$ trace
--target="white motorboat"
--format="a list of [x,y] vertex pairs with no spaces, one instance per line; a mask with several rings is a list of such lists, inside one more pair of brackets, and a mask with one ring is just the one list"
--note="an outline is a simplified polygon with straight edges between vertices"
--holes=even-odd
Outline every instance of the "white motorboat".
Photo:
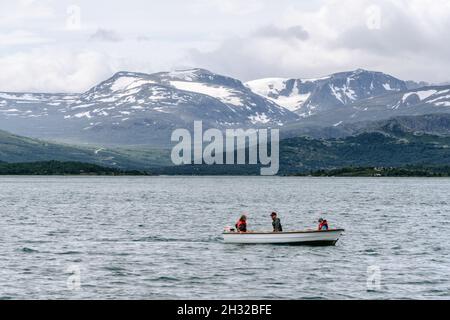
[[321,230],[323,231],[315,230],[297,231],[283,232],[245,232],[223,231],[223,238],[225,243],[242,244],[280,244],[303,245],[328,246],[335,244],[344,231],[344,229]]

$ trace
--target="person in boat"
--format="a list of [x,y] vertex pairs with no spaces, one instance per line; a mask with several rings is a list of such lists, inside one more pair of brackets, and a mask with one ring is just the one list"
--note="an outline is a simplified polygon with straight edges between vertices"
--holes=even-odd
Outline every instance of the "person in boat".
[[247,225],[246,221],[247,219],[246,215],[242,215],[235,225],[237,232],[247,232]]
[[277,213],[276,212],[272,212],[271,215],[272,220],[273,232],[282,232],[282,227],[280,219],[277,217]]
[[325,220],[322,218],[321,217],[318,221],[319,223],[318,230],[320,231],[324,230],[328,230],[329,228],[327,220]]

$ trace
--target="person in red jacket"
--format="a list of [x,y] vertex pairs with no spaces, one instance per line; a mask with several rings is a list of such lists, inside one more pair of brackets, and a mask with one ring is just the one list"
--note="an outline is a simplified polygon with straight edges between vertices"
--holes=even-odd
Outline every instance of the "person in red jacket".
[[322,231],[323,230],[328,230],[329,228],[327,220],[325,220],[322,218],[321,217],[318,221],[319,223],[318,230]]
[[238,232],[247,232],[247,225],[246,221],[247,219],[246,215],[242,215],[235,225],[236,228]]

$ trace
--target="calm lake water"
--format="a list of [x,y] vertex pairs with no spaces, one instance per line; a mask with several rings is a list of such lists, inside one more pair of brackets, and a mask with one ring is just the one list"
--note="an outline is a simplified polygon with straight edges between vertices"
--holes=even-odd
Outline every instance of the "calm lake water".
[[[0,177],[0,299],[233,299],[409,299],[450,299],[450,227],[450,179],[402,178],[296,178],[271,177]],[[335,247],[307,247],[262,245],[248,246],[224,244],[220,234],[224,226],[233,224],[242,212],[248,213],[250,229],[271,229],[269,213],[274,210],[278,211],[285,230],[315,228],[317,218],[325,216],[332,227],[341,227],[347,230]]]

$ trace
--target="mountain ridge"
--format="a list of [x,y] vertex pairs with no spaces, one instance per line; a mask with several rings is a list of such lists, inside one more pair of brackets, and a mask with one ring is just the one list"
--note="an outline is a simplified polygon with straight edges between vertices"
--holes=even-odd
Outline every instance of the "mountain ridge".
[[[450,113],[450,86],[430,86],[411,89],[414,85],[381,72],[361,69],[336,73],[325,77],[313,79],[295,79],[273,78],[244,83],[238,79],[214,73],[205,69],[190,69],[148,74],[139,72],[120,71],[83,93],[75,94],[41,93],[16,93],[0,92],[0,128],[20,135],[66,143],[86,144],[110,146],[122,145],[140,145],[166,147],[171,144],[170,135],[177,128],[191,129],[193,121],[202,120],[205,128],[282,128],[324,128],[339,127],[351,123],[380,120],[403,115],[415,115],[437,113]],[[295,106],[301,101],[300,110]]]
[[340,72],[315,79],[294,79],[272,78],[249,81],[246,85],[263,96],[269,98],[292,111],[296,112],[305,117],[313,115],[318,111],[323,111],[335,106],[345,105],[372,96],[378,96],[391,91],[403,91],[407,90],[407,84],[403,81],[384,73],[377,71],[370,71],[362,69],[351,71]]
[[297,120],[298,116],[273,102],[252,92],[238,80],[215,74],[203,69],[192,69],[180,71],[149,74],[121,71],[81,94],[52,94],[0,93],[0,128],[22,135],[46,139],[57,139],[65,142],[114,144],[125,145],[129,144],[168,145],[170,141],[170,134],[174,129],[190,127],[194,120],[202,120],[205,128],[262,127],[280,126],[287,122]]

